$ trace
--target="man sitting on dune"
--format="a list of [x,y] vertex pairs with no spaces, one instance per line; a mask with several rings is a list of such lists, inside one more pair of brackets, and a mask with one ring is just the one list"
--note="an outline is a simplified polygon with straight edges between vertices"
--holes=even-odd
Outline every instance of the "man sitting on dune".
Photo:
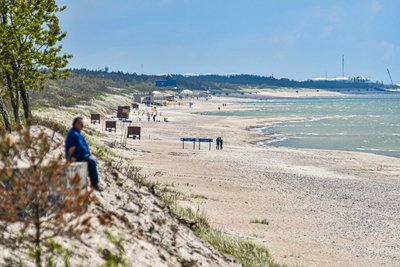
[[97,169],[97,164],[95,158],[91,155],[88,144],[83,136],[82,137],[81,131],[84,126],[82,117],[76,117],[73,121],[72,127],[69,131],[66,138],[65,143],[65,152],[67,160],[74,159],[79,162],[85,161],[88,162],[88,166],[91,183],[92,188],[98,191],[102,191],[104,190],[99,184],[99,177]]

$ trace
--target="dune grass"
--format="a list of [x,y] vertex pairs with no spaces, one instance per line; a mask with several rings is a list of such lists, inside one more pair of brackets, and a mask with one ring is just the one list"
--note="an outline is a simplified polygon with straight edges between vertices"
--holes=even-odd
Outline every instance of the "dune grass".
[[261,219],[259,219],[251,220],[250,223],[262,224],[269,225],[269,221],[268,220],[264,218],[264,219],[259,220]]
[[187,221],[197,235],[209,243],[221,252],[232,256],[241,264],[246,267],[273,267],[284,266],[275,262],[267,249],[263,246],[247,239],[236,237],[225,233],[220,230],[212,228],[204,213],[200,213],[199,210],[195,211],[189,207],[183,207],[177,204],[176,199],[166,192],[161,190],[161,197],[169,208],[176,216],[182,220]]
[[200,194],[192,194],[191,193],[190,198],[199,199],[203,199],[207,200],[209,198],[207,196]]
[[231,255],[235,258],[244,266],[269,266],[274,267],[281,266],[274,261],[269,252],[266,248],[254,242],[244,239],[228,235],[219,230],[214,229],[205,227],[199,227],[194,231],[202,238],[207,241],[221,252]]

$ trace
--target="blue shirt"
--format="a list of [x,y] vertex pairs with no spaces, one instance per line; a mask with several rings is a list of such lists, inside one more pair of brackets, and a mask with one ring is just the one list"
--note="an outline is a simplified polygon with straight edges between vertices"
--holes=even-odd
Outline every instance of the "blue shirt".
[[[68,133],[65,142],[65,150],[66,158],[69,159],[72,157],[76,159],[76,161],[83,161],[90,157],[90,152],[89,147],[84,137],[82,136],[80,131],[74,128],[71,128]],[[71,155],[70,154],[70,150],[71,148],[75,148],[74,149]]]

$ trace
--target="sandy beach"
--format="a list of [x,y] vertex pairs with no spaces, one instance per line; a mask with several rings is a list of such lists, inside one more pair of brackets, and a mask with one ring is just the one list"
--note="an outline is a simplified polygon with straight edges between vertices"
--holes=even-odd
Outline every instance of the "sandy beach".
[[[364,153],[266,147],[255,144],[266,137],[248,128],[269,124],[286,118],[266,118],[262,119],[199,115],[218,109],[237,109],[238,98],[217,97],[209,100],[195,100],[192,110],[185,106],[169,106],[161,108],[162,116],[149,123],[146,118],[131,114],[135,124],[142,126],[142,140],[128,139],[126,148],[117,150],[119,154],[130,159],[133,165],[139,166],[149,179],[171,187],[187,196],[180,202],[204,213],[213,226],[233,235],[251,239],[264,244],[269,248],[278,262],[291,265],[318,266],[362,266],[381,265],[394,266],[400,264],[400,208],[398,204],[400,197],[400,159]],[[216,150],[214,144],[210,151],[207,144],[195,149],[189,143],[182,149],[181,137],[194,137],[215,138],[220,135],[224,138],[224,150]],[[121,134],[118,129],[116,133],[108,133],[106,142],[119,142]],[[252,223],[253,220],[264,220],[269,224]],[[163,117],[168,117],[168,122],[164,122]],[[101,129],[99,125],[92,127]]]

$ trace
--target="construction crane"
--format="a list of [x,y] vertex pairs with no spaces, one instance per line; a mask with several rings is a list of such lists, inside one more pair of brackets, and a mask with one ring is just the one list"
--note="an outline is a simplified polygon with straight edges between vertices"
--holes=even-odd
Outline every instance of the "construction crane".
[[391,75],[391,74],[388,68],[387,67],[387,71],[390,79],[391,85],[393,85],[393,81]]

